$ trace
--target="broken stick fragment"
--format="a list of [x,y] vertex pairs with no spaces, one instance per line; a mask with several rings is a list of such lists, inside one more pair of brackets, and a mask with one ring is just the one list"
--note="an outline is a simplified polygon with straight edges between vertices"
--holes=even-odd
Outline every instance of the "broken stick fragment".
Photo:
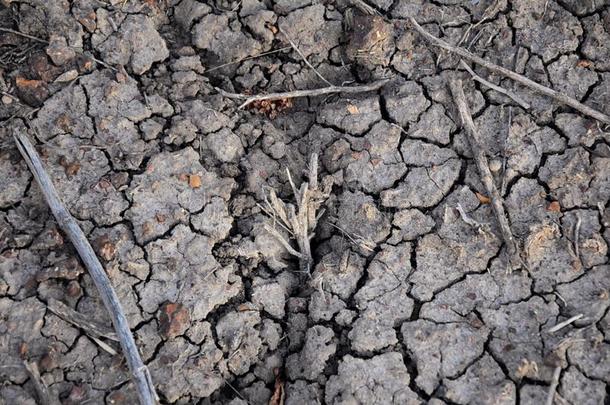
[[416,31],[432,44],[477,64],[484,67],[492,72],[500,74],[513,80],[539,93],[550,97],[560,103],[571,107],[580,112],[606,124],[610,124],[610,116],[594,109],[582,103],[571,97],[549,88],[511,70],[495,64],[476,55],[463,48],[454,46],[431,34],[418,24],[414,18],[410,17],[409,19]]
[[503,200],[494,182],[485,153],[479,142],[480,137],[474,123],[464,94],[461,80],[452,77],[449,82],[449,86],[455,103],[458,109],[462,124],[465,130],[481,179],[481,181],[491,199],[491,204],[497,219],[504,242],[509,256],[510,270],[521,268],[526,268],[525,264],[521,258],[518,247],[511,230],[506,213],[504,209]]
[[48,174],[45,170],[39,155],[26,134],[15,132],[14,137],[17,147],[28,166],[40,188],[58,224],[70,239],[93,280],[110,315],[124,354],[128,363],[141,405],[153,405],[157,403],[158,399],[147,368],[142,361],[121,305],[108,277],[95,253],[82,230],[64,205]]

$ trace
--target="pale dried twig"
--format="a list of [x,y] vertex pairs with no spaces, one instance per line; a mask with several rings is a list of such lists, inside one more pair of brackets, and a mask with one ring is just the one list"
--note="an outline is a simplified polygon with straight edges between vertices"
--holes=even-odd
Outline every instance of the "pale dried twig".
[[272,54],[288,50],[292,48],[291,46],[284,47],[269,51],[260,53],[255,55],[243,58],[230,62],[224,63],[220,65],[214,66],[206,70],[205,74],[206,73],[220,69],[227,66],[240,63],[245,61]]
[[388,79],[383,79],[369,84],[358,86],[334,86],[334,85],[316,89],[304,90],[298,90],[286,92],[272,93],[252,96],[244,94],[227,92],[217,87],[217,91],[225,97],[235,99],[239,99],[246,100],[237,108],[242,109],[254,102],[268,100],[275,100],[317,96],[338,93],[353,94],[378,90],[390,80]]
[[370,252],[374,251],[376,244],[372,241],[369,240],[358,234],[352,234],[343,228],[331,222],[327,222],[328,224],[342,232],[353,244],[365,250]]
[[461,80],[453,78],[449,81],[449,86],[460,115],[461,121],[464,128],[480,175],[481,181],[491,199],[491,204],[497,219],[503,239],[506,245],[510,263],[511,270],[520,267],[526,268],[525,264],[520,256],[518,247],[511,231],[507,216],[504,209],[502,198],[494,182],[486,156],[479,142],[480,137],[473,121],[463,90]]
[[537,92],[548,96],[561,103],[569,106],[579,111],[584,114],[596,119],[610,125],[610,116],[596,110],[581,103],[575,99],[551,89],[532,80],[509,69],[499,66],[476,55],[463,48],[453,46],[439,38],[431,34],[421,27],[412,16],[409,20],[417,31],[426,39],[433,44],[439,47],[484,67],[491,71],[505,76]]
[[457,203],[456,208],[456,209],[460,215],[461,219],[467,224],[471,226],[476,228],[480,228],[484,226],[485,225],[481,223],[468,216],[464,209],[463,208],[460,203]]
[[561,367],[557,366],[554,370],[553,375],[547,396],[545,404],[548,405],[553,405],[554,400],[555,392],[559,383],[559,379],[561,372]]
[[100,339],[93,336],[91,336],[91,339],[101,348],[112,356],[114,356],[118,354],[116,350],[112,347]]
[[584,316],[581,312],[581,314],[576,315],[564,321],[559,323],[553,327],[548,330],[549,333],[554,333],[576,321],[582,318]]
[[331,83],[320,73],[318,71],[308,60],[292,39],[288,34],[286,31],[280,29],[280,31],[286,38],[292,47],[301,57],[307,66],[314,71],[315,74],[324,82],[329,86],[333,86],[333,84]]
[[[27,34],[14,30],[7,28],[0,27],[0,31],[5,32],[24,37],[25,38],[45,44],[49,44],[49,41]],[[91,55],[85,55],[87,57],[103,66],[117,72],[117,69],[111,66],[103,61],[96,58]],[[68,46],[77,53],[84,55],[83,51],[71,46]]]

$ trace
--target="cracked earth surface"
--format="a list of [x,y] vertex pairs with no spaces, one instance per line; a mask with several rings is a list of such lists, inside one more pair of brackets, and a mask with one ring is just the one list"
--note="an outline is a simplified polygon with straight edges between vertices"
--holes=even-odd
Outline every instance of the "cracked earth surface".
[[[103,326],[112,326],[96,289],[69,242],[59,229],[10,137],[16,130],[30,133],[60,194],[92,242],[118,294],[163,404],[268,404],[280,385],[286,404],[538,404],[544,402],[555,367],[562,368],[557,393],[569,404],[603,404],[610,395],[610,269],[607,256],[610,239],[610,131],[596,122],[504,78],[476,69],[480,75],[519,94],[532,108],[526,111],[508,98],[464,77],[467,98],[529,271],[507,272],[507,255],[446,82],[459,61],[425,44],[405,20],[412,15],[433,34],[468,47],[475,53],[610,114],[610,1],[568,0],[369,0],[379,17],[365,16],[347,0],[124,0],[2,0],[0,26],[48,40],[48,44],[0,31],[0,191],[0,404],[36,404],[35,388],[22,365],[24,359],[37,363],[45,383],[62,404],[98,403],[133,404],[137,399],[123,359],[106,351],[84,331],[47,310],[50,300],[58,300]],[[300,182],[311,153],[320,155],[320,175],[332,177],[333,188],[311,244],[315,263],[310,275],[300,273],[298,263],[263,226],[271,221],[259,207],[270,186],[286,201],[293,199],[285,168]],[[353,95],[300,98],[277,110],[237,109],[238,104],[221,96],[216,88],[253,94],[320,87],[326,84],[303,62],[303,56],[332,84],[365,83],[388,76],[392,80],[379,91]],[[580,313],[583,317],[556,332],[550,328]],[[302,55],[291,48],[283,33],[293,39]]]

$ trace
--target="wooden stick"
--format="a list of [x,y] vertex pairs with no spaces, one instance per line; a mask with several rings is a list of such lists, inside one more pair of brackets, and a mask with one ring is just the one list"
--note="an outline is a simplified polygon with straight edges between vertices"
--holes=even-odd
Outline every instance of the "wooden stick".
[[227,98],[238,99],[245,99],[245,101],[237,108],[242,109],[252,103],[257,101],[270,100],[286,99],[304,97],[310,97],[336,93],[348,93],[352,94],[377,90],[387,83],[390,79],[384,79],[366,85],[356,86],[330,86],[316,89],[304,90],[299,90],[287,92],[272,93],[252,96],[244,94],[234,93],[227,92],[221,89],[217,88],[217,91]]
[[155,405],[157,398],[148,370],[142,361],[121,305],[109,279],[82,230],[63,204],[49,176],[43,166],[40,157],[27,135],[17,132],[13,136],[20,152],[34,176],[58,224],[69,237],[89,272],[111,317],[132,375],[132,379],[136,387],[141,405]]
[[24,366],[34,386],[38,399],[39,403],[42,405],[60,405],[59,399],[50,393],[48,388],[42,379],[38,368],[37,364],[33,362],[24,361]]
[[464,60],[461,60],[461,65],[464,69],[468,71],[474,80],[498,92],[507,96],[516,102],[524,108],[524,109],[529,110],[530,106],[527,102],[520,97],[514,93],[490,82],[476,74]]
[[500,66],[486,60],[476,55],[461,47],[455,47],[431,34],[421,27],[413,17],[409,17],[409,19],[417,31],[426,39],[433,44],[439,47],[470,61],[480,65],[491,71],[505,76],[537,92],[548,96],[561,103],[569,106],[582,113],[610,125],[610,116],[596,110],[581,103],[575,99],[549,88],[513,71]]
[[487,193],[491,199],[491,204],[499,224],[502,236],[507,248],[511,270],[517,268],[525,266],[519,254],[519,250],[511,230],[504,208],[502,198],[495,184],[484,152],[479,142],[480,137],[473,121],[463,90],[461,80],[453,78],[449,82],[449,86],[455,102],[458,108],[462,124],[466,132],[469,143],[483,184]]
[[291,49],[292,49],[291,45],[281,48],[261,53],[230,62],[225,63],[210,68],[205,71],[206,74],[212,71],[228,66],[235,64],[241,63],[241,62],[276,53]]

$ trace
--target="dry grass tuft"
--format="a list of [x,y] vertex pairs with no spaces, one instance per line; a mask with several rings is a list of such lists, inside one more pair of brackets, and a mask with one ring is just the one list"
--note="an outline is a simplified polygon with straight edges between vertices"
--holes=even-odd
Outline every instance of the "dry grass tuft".
[[[264,205],[258,205],[274,222],[265,225],[265,229],[277,239],[286,249],[292,255],[299,258],[300,270],[310,275],[313,260],[311,252],[310,240],[315,236],[315,228],[324,211],[320,209],[330,194],[332,186],[332,180],[331,176],[324,178],[321,190],[318,183],[318,154],[311,154],[307,177],[310,182],[303,182],[298,190],[294,183],[290,171],[286,171],[297,204],[287,203],[277,197],[275,190],[269,188],[269,194],[265,193]],[[289,233],[291,239],[296,240],[297,248],[293,247],[290,241],[285,238],[275,227],[279,226]]]

